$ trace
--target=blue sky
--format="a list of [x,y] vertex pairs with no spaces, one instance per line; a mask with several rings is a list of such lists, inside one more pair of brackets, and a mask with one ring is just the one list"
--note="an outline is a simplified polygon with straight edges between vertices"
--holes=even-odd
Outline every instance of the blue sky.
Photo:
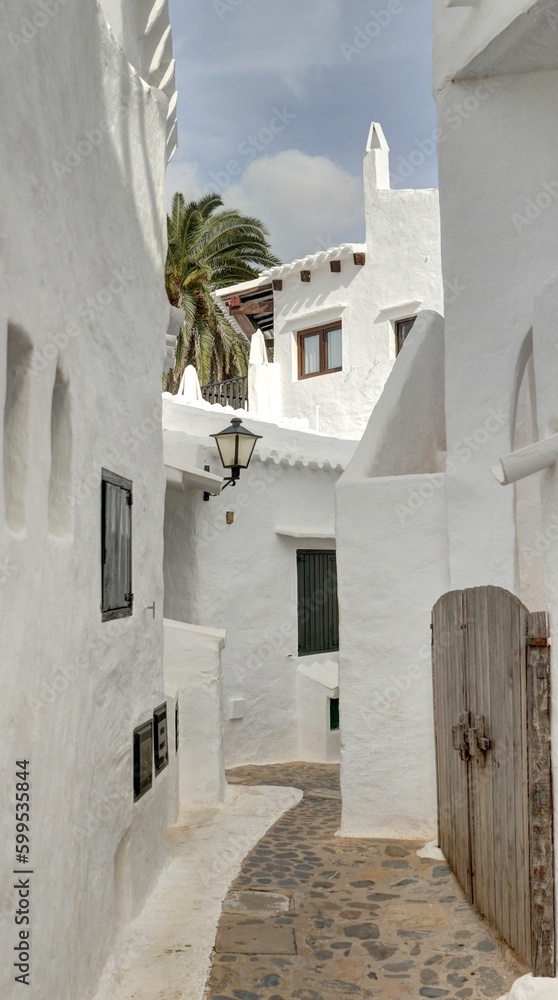
[[[398,175],[402,164],[435,130],[435,107],[431,94],[431,0],[205,0],[201,3],[170,0],[179,93],[179,148],[168,170],[169,195],[180,189],[188,200],[208,190],[218,190],[227,205],[257,216],[268,226],[276,253],[286,261],[338,243],[364,239],[361,169],[364,149],[371,120],[380,121],[390,145],[392,175]],[[436,185],[436,155],[432,151],[412,174],[408,186],[431,187]],[[406,186],[395,178],[392,186]]]

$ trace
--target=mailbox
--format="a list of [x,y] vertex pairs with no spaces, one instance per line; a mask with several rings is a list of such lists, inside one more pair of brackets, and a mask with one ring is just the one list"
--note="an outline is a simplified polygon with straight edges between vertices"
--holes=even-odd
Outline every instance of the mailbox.
[[133,735],[133,749],[134,771],[133,775],[134,793],[134,800],[137,800],[150,789],[152,785],[153,731],[152,720],[135,729]]
[[153,722],[155,738],[155,773],[158,774],[167,766],[169,760],[168,743],[167,708],[166,702],[154,710],[154,717]]

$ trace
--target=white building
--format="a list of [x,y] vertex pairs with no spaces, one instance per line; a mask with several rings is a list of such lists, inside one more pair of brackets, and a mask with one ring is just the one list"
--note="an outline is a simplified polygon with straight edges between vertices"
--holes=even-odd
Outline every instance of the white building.
[[412,323],[421,309],[442,309],[438,192],[434,190],[390,190],[389,149],[380,125],[372,122],[364,158],[364,204],[366,220],[366,244],[345,244],[266,271],[256,280],[219,291],[219,298],[248,337],[259,327],[274,355],[271,366],[263,356],[250,366],[249,393],[250,409],[262,419],[293,421],[312,430],[343,438],[360,438]]
[[[532,611],[548,611],[554,644],[558,609],[557,550],[558,486],[556,476],[557,382],[558,212],[557,138],[554,123],[558,76],[558,3],[523,0],[495,5],[483,0],[435,1],[434,89],[437,102],[444,277],[457,283],[458,290],[445,298],[445,323],[433,313],[423,316],[384,390],[355,456],[336,491],[341,630],[341,693],[343,708],[343,834],[436,836],[436,771],[429,625],[432,607],[446,592],[490,585],[512,592]],[[506,459],[507,454],[536,441],[548,442],[518,458]],[[555,713],[552,718],[552,760],[555,775],[558,740]],[[519,746],[521,735],[510,726],[508,745]],[[546,868],[547,891],[552,898],[552,866]],[[491,471],[492,467],[512,485],[501,486]],[[551,685],[558,683],[553,653]]]
[[[245,418],[245,427],[261,436],[249,469],[242,473],[238,484],[221,492],[224,473],[211,435],[224,429],[233,414],[217,406],[206,409],[183,404],[166,395],[163,414],[167,491],[165,517],[165,618],[226,630],[227,642],[222,654],[224,719],[222,732],[216,729],[207,749],[206,765],[212,767],[224,737],[228,765],[296,760],[339,760],[338,699],[338,635],[334,519],[334,485],[354,452],[354,443]],[[195,716],[188,708],[181,731],[185,733]],[[219,687],[216,676],[202,685],[207,691]],[[204,490],[216,494],[204,503]]]
[[[174,620],[227,630],[227,642],[223,651],[224,737],[227,763],[339,759],[339,698],[334,489],[385,383],[417,313],[425,307],[441,308],[442,283],[440,266],[438,192],[389,190],[389,151],[379,124],[371,126],[364,162],[367,243],[362,245],[347,244],[271,270],[255,280],[218,293],[223,306],[251,340],[247,426],[260,435],[253,464],[238,486],[204,504],[199,489],[216,489],[214,473],[223,473],[210,435],[224,428],[233,413],[196,398],[195,384],[176,397],[165,396],[163,420],[168,484],[165,523],[165,616]],[[217,383],[210,398],[223,398],[229,386]]]
[[[168,768],[134,792],[134,733],[165,700],[163,673],[162,571],[164,482],[159,371],[164,367],[170,313],[163,280],[165,253],[165,165],[175,145],[173,61],[166,4],[82,1],[78,4],[26,1],[2,6],[2,90],[11,95],[4,107],[0,153],[3,199],[0,234],[2,445],[2,479],[0,509],[3,727],[0,904],[1,995],[14,998],[26,982],[39,1000],[89,1000],[121,928],[137,914],[165,862]],[[147,770],[152,773],[151,746],[147,740]],[[30,826],[30,855],[26,851],[26,826]]]

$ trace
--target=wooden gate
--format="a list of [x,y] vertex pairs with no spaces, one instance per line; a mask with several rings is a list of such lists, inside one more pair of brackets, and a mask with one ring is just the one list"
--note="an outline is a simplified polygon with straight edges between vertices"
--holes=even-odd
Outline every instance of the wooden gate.
[[546,613],[530,614],[514,595],[494,586],[449,592],[436,603],[432,616],[433,665],[437,764],[439,844],[468,898],[538,976],[554,976],[554,894],[552,800],[550,746],[550,662]]

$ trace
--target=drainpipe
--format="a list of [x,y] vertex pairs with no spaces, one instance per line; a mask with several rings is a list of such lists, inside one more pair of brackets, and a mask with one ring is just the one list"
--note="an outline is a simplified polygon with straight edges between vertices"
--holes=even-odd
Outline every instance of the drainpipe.
[[554,465],[558,459],[558,433],[547,439],[535,443],[501,458],[499,464],[493,467],[492,472],[501,485],[509,485]]

